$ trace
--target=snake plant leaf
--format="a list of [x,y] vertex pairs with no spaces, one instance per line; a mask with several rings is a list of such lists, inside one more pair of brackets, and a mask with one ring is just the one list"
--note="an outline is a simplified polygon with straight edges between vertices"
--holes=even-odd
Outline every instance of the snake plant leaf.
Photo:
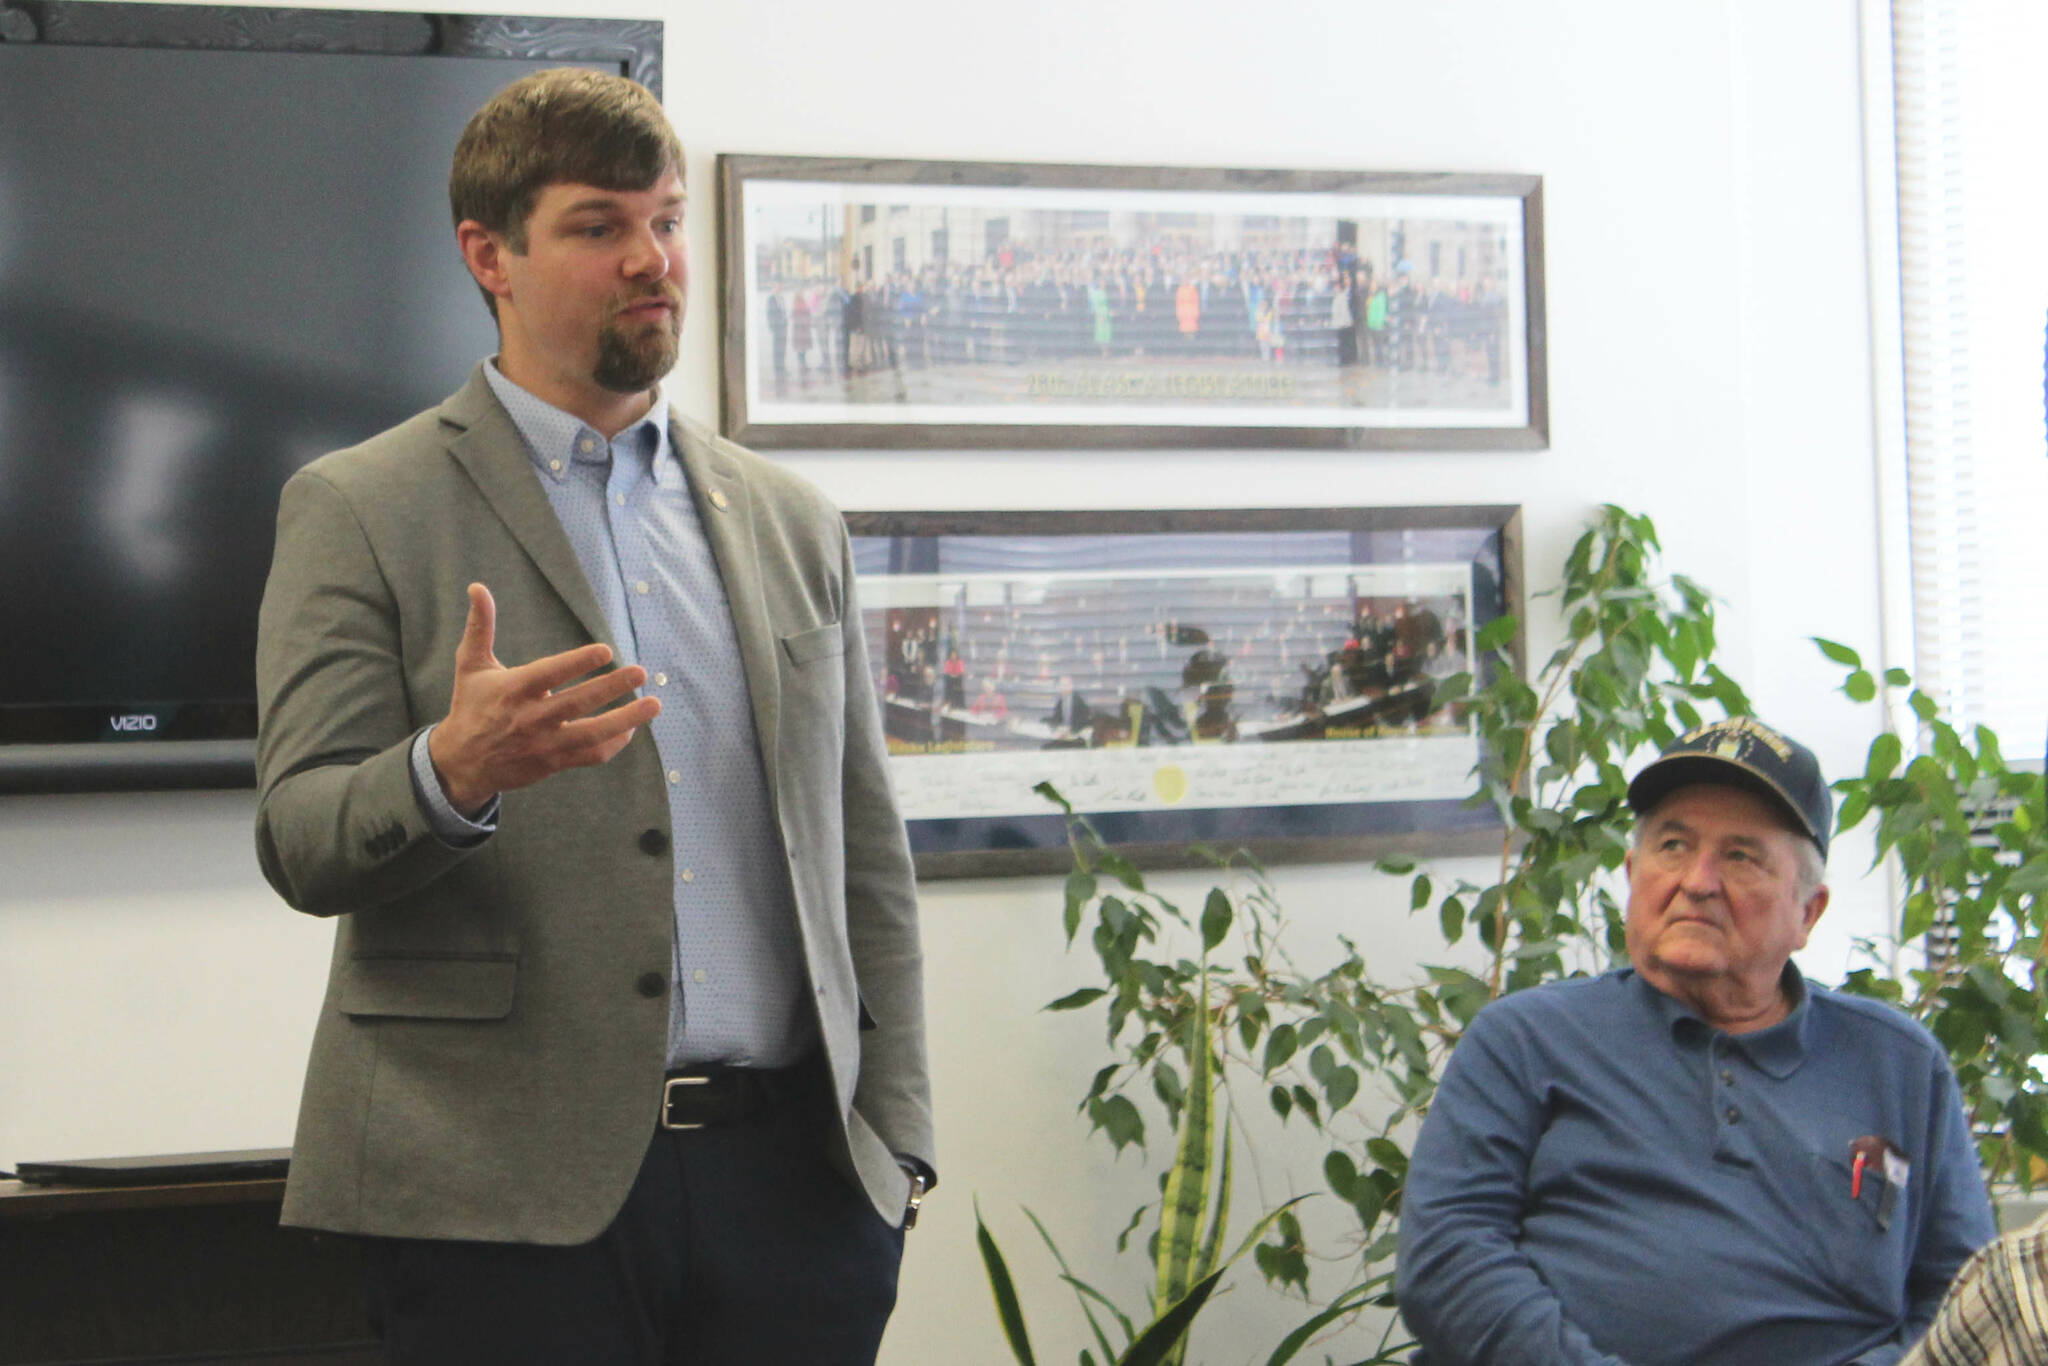
[[1135,1329],[1129,1318],[1099,1290],[1075,1276],[1057,1244],[1036,1214],[1027,1207],[1025,1212],[1060,1268],[1062,1278],[1074,1291],[1105,1362],[1113,1362],[1115,1354],[1096,1316],[1091,1300],[1101,1305],[1116,1318],[1122,1329],[1124,1341],[1128,1344],[1135,1336]]
[[981,1215],[976,1201],[977,1241],[1000,1321],[1007,1341],[1019,1366],[1036,1366],[1021,1308],[1007,1265]]
[[1221,1151],[1220,1172],[1216,1186],[1214,1212],[1195,1267],[1196,1277],[1205,1277],[1216,1269],[1222,1240],[1227,1231],[1233,1185],[1233,1147],[1230,1126],[1226,1123],[1221,1126]]
[[1190,1070],[1173,1165],[1168,1172],[1163,1194],[1159,1249],[1154,1300],[1156,1314],[1188,1297],[1197,1246],[1206,1222],[1215,1101],[1207,1006],[1208,980],[1206,965],[1199,976],[1188,1024],[1187,1053]]
[[1127,1352],[1115,1362],[1113,1366],[1164,1366],[1184,1352],[1184,1340],[1196,1317],[1224,1275],[1253,1247],[1259,1243],[1277,1220],[1306,1197],[1294,1197],[1264,1215],[1219,1268],[1194,1283],[1183,1298],[1170,1306],[1142,1331]]

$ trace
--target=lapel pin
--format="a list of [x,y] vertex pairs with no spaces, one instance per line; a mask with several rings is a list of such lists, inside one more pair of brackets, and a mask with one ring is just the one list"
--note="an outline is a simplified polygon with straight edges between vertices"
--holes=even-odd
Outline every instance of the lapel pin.
[[710,500],[715,508],[721,511],[728,510],[728,500],[726,496],[721,490],[714,489],[709,493]]

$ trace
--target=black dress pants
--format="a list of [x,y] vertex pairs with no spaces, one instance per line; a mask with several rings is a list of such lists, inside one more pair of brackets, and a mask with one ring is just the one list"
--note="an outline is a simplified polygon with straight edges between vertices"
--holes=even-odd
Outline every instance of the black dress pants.
[[894,1300],[904,1233],[878,1217],[870,1201],[822,1157],[830,1101],[790,1104],[751,1120],[688,1131],[657,1131],[621,1213],[597,1240],[573,1247],[403,1239],[367,1239],[366,1266],[371,1317],[393,1366],[872,1366]]

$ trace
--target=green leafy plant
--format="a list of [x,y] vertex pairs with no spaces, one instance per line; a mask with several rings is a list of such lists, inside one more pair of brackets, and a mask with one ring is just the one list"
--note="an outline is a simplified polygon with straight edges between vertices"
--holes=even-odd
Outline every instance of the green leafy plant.
[[[2048,1174],[2048,1109],[2040,1060],[2048,1042],[2048,817],[2041,774],[2010,767],[1995,733],[1982,725],[1963,736],[1903,670],[1889,670],[1880,682],[1849,646],[1816,638],[1822,653],[1848,670],[1840,689],[1855,702],[1878,705],[1903,697],[1919,753],[1893,728],[1882,729],[1869,746],[1864,772],[1837,781],[1839,829],[1851,829],[1874,817],[1876,859],[1893,862],[1906,894],[1897,940],[1867,945],[1881,965],[1851,972],[1843,988],[1896,1003],[1931,1028],[1950,1055],[1979,1137],[1980,1159],[1989,1180],[2028,1188]],[[1894,972],[1891,960],[1903,957],[1908,966]]]
[[[1382,860],[1381,871],[1410,877],[1410,907],[1434,912],[1448,946],[1476,934],[1486,966],[1427,965],[1420,982],[1378,980],[1355,942],[1340,938],[1336,963],[1314,971],[1300,966],[1285,939],[1285,919],[1262,870],[1244,855],[1213,856],[1227,882],[1208,891],[1198,923],[1160,895],[1053,790],[1041,789],[1067,813],[1076,866],[1066,881],[1062,921],[1070,946],[1087,926],[1102,978],[1050,1004],[1053,1010],[1102,1009],[1114,1061],[1096,1071],[1080,1108],[1117,1151],[1145,1145],[1145,1109],[1162,1108],[1179,1141],[1160,1177],[1164,1200],[1131,1216],[1118,1246],[1150,1218],[1159,1222],[1148,1247],[1156,1268],[1155,1314],[1174,1304],[1191,1235],[1182,1202],[1210,1176],[1189,1134],[1218,1130],[1223,1178],[1207,1198],[1218,1222],[1227,1210],[1229,1134],[1245,1097],[1263,1101],[1288,1125],[1306,1126],[1325,1146],[1323,1180],[1355,1224],[1334,1254],[1342,1284],[1324,1300],[1311,1298],[1311,1254],[1292,1209],[1265,1211],[1272,1235],[1252,1250],[1265,1281],[1308,1302],[1313,1312],[1275,1346],[1267,1366],[1280,1366],[1353,1324],[1368,1307],[1390,1308],[1394,1228],[1407,1169],[1406,1125],[1427,1107],[1443,1060],[1475,1013],[1493,997],[1603,963],[1621,945],[1620,906],[1600,880],[1626,853],[1625,760],[1700,721],[1700,706],[1746,714],[1744,694],[1715,664],[1712,597],[1687,579],[1657,577],[1655,530],[1649,520],[1609,506],[1570,552],[1557,591],[1563,638],[1532,680],[1518,669],[1520,622],[1507,616],[1490,623],[1473,641],[1478,671],[1442,679],[1435,698],[1470,718],[1481,742],[1475,801],[1499,811],[1504,827],[1494,879],[1445,884],[1405,860]],[[1389,1320],[1366,1362],[1399,1361],[1410,1348]],[[1114,1360],[1093,1311],[1105,1298],[1076,1284],[1106,1360]],[[1220,953],[1234,935],[1241,953]]]
[[[1090,830],[1076,852],[1083,862],[1067,882],[1068,942],[1073,942],[1083,904],[1095,903],[1100,915],[1094,943],[1106,966],[1115,963],[1121,975],[1118,1000],[1111,1004],[1112,1042],[1133,1013],[1152,1027],[1141,1048],[1153,1087],[1176,1129],[1173,1158],[1161,1176],[1156,1231],[1150,1243],[1154,1274],[1149,1323],[1139,1330],[1106,1294],[1075,1276],[1048,1231],[1030,1216],[1078,1300],[1104,1364],[1128,1366],[1183,1366],[1189,1329],[1227,1271],[1281,1221],[1291,1219],[1291,1201],[1265,1213],[1230,1256],[1220,1257],[1230,1214],[1232,1141],[1228,1125],[1220,1124],[1215,1027],[1222,1010],[1213,994],[1210,955],[1228,935],[1234,915],[1229,897],[1220,889],[1211,892],[1203,909],[1200,958],[1163,964],[1143,959],[1139,950],[1158,939],[1163,918],[1187,925],[1178,907],[1144,888],[1142,876],[1126,860],[1103,847]],[[1006,1339],[1021,1366],[1034,1366],[1035,1356],[1007,1262],[977,1209],[977,1240]],[[1083,1104],[1118,1147],[1143,1141],[1143,1118],[1134,1103],[1111,1088],[1121,1065],[1102,1069]],[[1075,1009],[1110,995],[1110,988],[1085,988],[1052,1004],[1054,1009]],[[1097,865],[1112,871],[1124,893],[1098,895]],[[1121,1330],[1124,1346],[1113,1348],[1104,1315]],[[1080,825],[1069,805],[1047,786],[1040,788]],[[1098,1358],[1084,1349],[1082,1366],[1094,1366]],[[1125,1230],[1126,1237],[1147,1211],[1142,1208]]]
[[[1303,968],[1266,875],[1245,855],[1212,855],[1222,877],[1194,919],[1163,898],[1062,799],[1075,860],[1061,904],[1069,947],[1086,931],[1101,977],[1046,1008],[1102,1010],[1111,1060],[1095,1072],[1079,1108],[1116,1151],[1146,1150],[1147,1113],[1163,1113],[1177,1140],[1158,1177],[1163,1200],[1134,1212],[1115,1241],[1121,1253],[1143,1226],[1155,1276],[1149,1326],[1139,1330],[1099,1292],[1074,1277],[1045,1229],[1038,1229],[1086,1313],[1103,1363],[1184,1360],[1188,1335],[1219,1280],[1246,1248],[1270,1289],[1302,1300],[1309,1314],[1273,1346],[1267,1366],[1343,1339],[1352,1366],[1404,1360],[1411,1347],[1384,1312],[1367,1356],[1352,1357],[1349,1334],[1368,1311],[1393,1309],[1391,1263],[1414,1123],[1428,1110],[1444,1062],[1479,1009],[1501,995],[1605,968],[1626,956],[1619,874],[1633,827],[1626,774],[1657,748],[1711,718],[1751,714],[1747,695],[1715,662],[1715,601],[1699,584],[1661,571],[1650,519],[1607,505],[1573,546],[1554,587],[1558,643],[1529,678],[1521,673],[1522,623],[1504,616],[1475,637],[1475,672],[1442,679],[1435,698],[1470,718],[1480,742],[1472,801],[1498,811],[1504,832],[1488,877],[1443,876],[1408,859],[1381,859],[1380,872],[1407,879],[1410,913],[1433,915],[1451,961],[1396,965],[1398,979],[1378,972],[1352,940],[1340,937],[1327,967]],[[1845,988],[1892,1000],[1928,1022],[1950,1051],[1981,1132],[1986,1170],[2027,1182],[2047,1173],[2048,1116],[2035,1059],[2046,1044],[2048,828],[2040,776],[2011,769],[1984,728],[1967,743],[1898,672],[1877,680],[1845,646],[1819,642],[1848,672],[1842,691],[1860,703],[1898,689],[1921,727],[1919,757],[1894,733],[1874,740],[1864,774],[1837,783],[1843,829],[1876,816],[1879,858],[1894,857],[1909,886],[1903,938],[1928,961],[1900,974],[1885,960],[1850,975]],[[1215,1260],[1230,1208],[1231,1135],[1261,1099],[1288,1126],[1305,1127],[1322,1149],[1323,1194],[1346,1211],[1335,1247],[1309,1248],[1292,1202],[1266,1210],[1232,1259]],[[979,1231],[1004,1330],[1020,1362],[1031,1362],[1021,1309],[993,1238]],[[1337,1266],[1336,1289],[1310,1286],[1311,1264]],[[1125,1346],[1113,1354],[1103,1316],[1120,1329]]]

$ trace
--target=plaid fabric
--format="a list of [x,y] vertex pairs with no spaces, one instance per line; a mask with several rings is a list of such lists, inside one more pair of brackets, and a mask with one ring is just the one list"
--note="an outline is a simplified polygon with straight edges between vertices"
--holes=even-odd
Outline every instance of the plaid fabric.
[[1900,1362],[1900,1366],[2048,1366],[2048,1216],[1997,1240],[1975,1253],[1958,1274],[1926,1337]]

